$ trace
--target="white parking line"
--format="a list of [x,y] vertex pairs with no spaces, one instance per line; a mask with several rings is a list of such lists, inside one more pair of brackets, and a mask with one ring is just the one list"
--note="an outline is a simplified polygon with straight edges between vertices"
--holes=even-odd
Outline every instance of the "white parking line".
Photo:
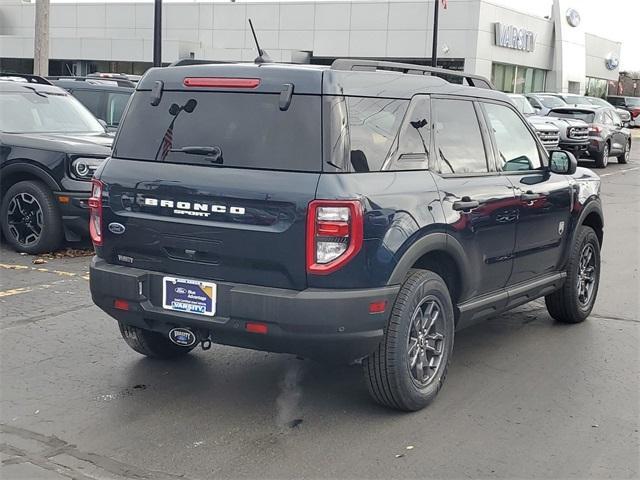
[[640,169],[640,165],[639,167],[628,168],[626,169],[620,170],[613,172],[602,174],[601,173],[600,177],[603,177],[615,175],[623,173]]

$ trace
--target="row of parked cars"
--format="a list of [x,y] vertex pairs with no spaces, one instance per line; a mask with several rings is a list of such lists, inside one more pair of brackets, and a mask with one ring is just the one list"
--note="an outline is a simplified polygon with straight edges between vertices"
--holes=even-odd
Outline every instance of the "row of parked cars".
[[629,110],[618,108],[601,98],[568,94],[541,93],[511,94],[509,96],[520,111],[536,130],[542,142],[547,149],[561,148],[571,152],[578,158],[593,159],[597,168],[605,168],[611,156],[615,156],[619,163],[627,163],[630,154],[631,140],[629,126],[640,126],[640,99],[638,99],[638,108],[632,107],[634,97],[608,97],[625,99],[625,105],[629,105]]

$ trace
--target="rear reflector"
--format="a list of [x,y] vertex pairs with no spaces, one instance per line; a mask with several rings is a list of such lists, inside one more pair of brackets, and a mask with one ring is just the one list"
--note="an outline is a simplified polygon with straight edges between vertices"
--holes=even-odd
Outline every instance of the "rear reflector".
[[268,326],[266,324],[253,322],[247,322],[245,325],[245,330],[252,333],[263,334],[267,334],[268,330]]
[[380,300],[382,301],[371,302],[369,306],[369,313],[373,314],[378,313],[383,313],[386,309],[387,304],[386,300]]
[[116,299],[114,302],[114,306],[116,309],[125,310],[129,310],[129,305],[128,301],[120,299]]
[[189,77],[183,80],[184,86],[189,87],[229,88],[246,89],[252,89],[257,88],[260,84],[260,79],[254,78],[203,77]]

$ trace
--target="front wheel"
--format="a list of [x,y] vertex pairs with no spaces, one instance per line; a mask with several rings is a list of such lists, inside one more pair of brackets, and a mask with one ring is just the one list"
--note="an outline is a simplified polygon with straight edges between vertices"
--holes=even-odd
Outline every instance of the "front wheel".
[[405,411],[414,411],[424,408],[435,398],[444,382],[453,347],[454,335],[454,314],[450,295],[447,286],[440,276],[430,271],[420,270],[412,270],[408,275],[396,299],[386,330],[384,338],[378,348],[363,362],[365,378],[371,395],[376,402],[382,405]]
[[579,230],[574,244],[572,248],[567,268],[567,276],[563,288],[545,297],[545,301],[549,314],[556,320],[563,323],[580,323],[588,317],[592,310],[597,296],[600,276],[600,246],[598,238],[594,230],[587,226],[582,226]]
[[0,209],[0,224],[5,238],[16,251],[31,254],[38,254],[54,250],[59,247],[62,242],[63,236],[62,218],[51,190],[41,182],[28,180],[19,182],[9,188],[4,196]]
[[138,353],[152,358],[165,359],[169,359],[183,356],[189,353],[196,346],[186,347],[180,346],[173,343],[166,337],[159,333],[133,326],[128,325],[118,322],[121,335],[129,347]]

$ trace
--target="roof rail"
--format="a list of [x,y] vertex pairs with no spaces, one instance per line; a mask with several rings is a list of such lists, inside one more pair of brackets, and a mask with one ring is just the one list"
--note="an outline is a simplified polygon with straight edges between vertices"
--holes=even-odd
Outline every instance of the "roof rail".
[[43,77],[38,75],[17,73],[0,72],[0,79],[12,81],[23,81],[27,83],[33,83],[47,85],[53,85],[50,81]]
[[[427,66],[412,64],[387,61],[352,59],[336,59],[331,66],[331,70],[364,71],[368,71],[387,70],[407,74],[436,76],[452,83],[465,83],[467,85],[475,87],[495,90],[493,84],[486,78],[478,75],[468,74],[463,72]],[[455,79],[461,80],[456,82]]]
[[221,64],[238,63],[233,61],[227,61],[213,60],[185,58],[186,59],[180,59],[168,65],[169,67],[184,66],[196,65],[213,64]]
[[83,82],[88,82],[97,85],[109,86],[115,84],[120,87],[126,87],[135,88],[136,84],[132,81],[124,78],[117,77],[113,77],[83,76],[48,76],[47,79],[52,80],[65,80]]

